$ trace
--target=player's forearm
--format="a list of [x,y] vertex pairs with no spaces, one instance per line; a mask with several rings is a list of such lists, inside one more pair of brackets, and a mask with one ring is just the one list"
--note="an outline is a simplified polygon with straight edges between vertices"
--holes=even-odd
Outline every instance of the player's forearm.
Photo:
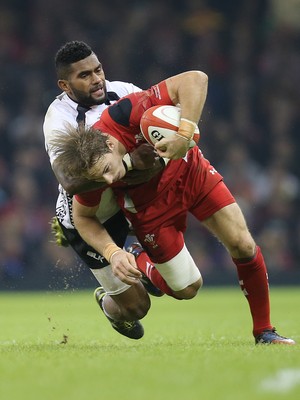
[[52,166],[53,171],[58,181],[66,191],[68,194],[73,195],[101,188],[101,187],[106,186],[106,184],[99,182],[92,181],[85,178],[73,178],[64,173],[58,165],[54,162]]
[[61,184],[67,192],[68,194],[73,195],[78,194],[97,189],[99,189],[107,185],[104,183],[98,182],[85,179],[80,180],[78,179],[73,179],[68,181],[67,185],[65,180],[65,185]]
[[97,207],[87,207],[83,206],[73,197],[73,210],[74,224],[82,238],[108,261],[111,266],[113,274],[126,284],[131,285],[137,283],[137,279],[141,279],[141,273],[137,268],[134,256],[116,245],[106,230],[96,217],[95,214]]
[[74,224],[79,233],[83,240],[96,250],[98,252],[103,255],[105,247],[110,243],[113,243],[113,241],[109,234],[96,217],[87,217],[79,216],[75,214],[74,217]]
[[86,207],[80,204],[74,196],[73,201],[73,216],[74,224],[79,233],[83,240],[91,246],[101,254],[103,255],[104,250],[108,243],[113,243],[112,239],[106,230],[95,215],[98,209],[98,205],[94,207]]

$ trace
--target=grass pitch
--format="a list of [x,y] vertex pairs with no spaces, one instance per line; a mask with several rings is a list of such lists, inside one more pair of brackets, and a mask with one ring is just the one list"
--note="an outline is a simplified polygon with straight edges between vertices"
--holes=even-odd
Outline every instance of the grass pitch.
[[36,293],[0,293],[0,400],[86,400],[91,399],[134,400],[139,399],[148,400],[237,400],[300,399],[300,326],[299,319],[300,301],[299,288],[271,288],[272,320],[280,333],[294,338],[299,344],[295,346],[255,346],[251,332],[252,326],[247,302],[237,287],[233,289],[209,288],[203,289],[197,298],[187,301],[177,301],[169,297],[153,298],[151,310],[144,320],[145,337],[138,341],[130,340],[116,333],[110,326],[93,299],[91,291],[75,291]]

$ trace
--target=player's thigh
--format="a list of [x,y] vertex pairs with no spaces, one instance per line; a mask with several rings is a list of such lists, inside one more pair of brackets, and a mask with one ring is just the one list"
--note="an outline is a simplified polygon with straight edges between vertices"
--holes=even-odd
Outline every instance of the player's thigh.
[[170,288],[175,292],[179,292],[189,287],[190,286],[195,285],[197,291],[202,284],[202,279],[201,274],[191,255],[186,247],[185,243],[183,247],[178,253],[178,254],[166,262],[162,263],[156,263],[155,266]]
[[237,203],[233,203],[226,206],[215,213],[202,222],[225,246],[233,257],[247,257],[252,255],[255,250],[255,243],[248,229],[243,213]]

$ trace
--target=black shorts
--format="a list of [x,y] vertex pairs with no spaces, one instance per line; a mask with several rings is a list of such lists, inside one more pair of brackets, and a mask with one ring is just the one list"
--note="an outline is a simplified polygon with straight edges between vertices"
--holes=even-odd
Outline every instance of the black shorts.
[[[108,261],[101,255],[92,247],[90,246],[82,239],[77,230],[73,229],[67,229],[60,223],[63,232],[69,244],[74,250],[81,259],[89,268],[94,269],[99,269],[109,265]],[[118,246],[122,248],[125,244],[126,239],[130,231],[128,223],[124,216],[122,211],[121,210],[103,224],[103,225],[114,241]]]

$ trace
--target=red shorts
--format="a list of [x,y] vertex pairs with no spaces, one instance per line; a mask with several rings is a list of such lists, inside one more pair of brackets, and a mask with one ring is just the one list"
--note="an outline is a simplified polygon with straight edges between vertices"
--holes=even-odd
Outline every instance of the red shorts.
[[[222,177],[204,157],[197,147],[188,153],[188,159],[168,164],[159,182],[160,187],[153,190],[153,181],[126,191],[126,202],[123,195],[121,206],[126,216],[131,223],[138,239],[152,260],[157,263],[162,263],[168,261],[180,252],[184,243],[183,235],[186,229],[187,213],[193,214],[199,221],[203,221],[224,207],[236,201],[224,183]],[[130,212],[125,206],[130,203],[138,206]],[[129,197],[132,201],[128,202]]]

